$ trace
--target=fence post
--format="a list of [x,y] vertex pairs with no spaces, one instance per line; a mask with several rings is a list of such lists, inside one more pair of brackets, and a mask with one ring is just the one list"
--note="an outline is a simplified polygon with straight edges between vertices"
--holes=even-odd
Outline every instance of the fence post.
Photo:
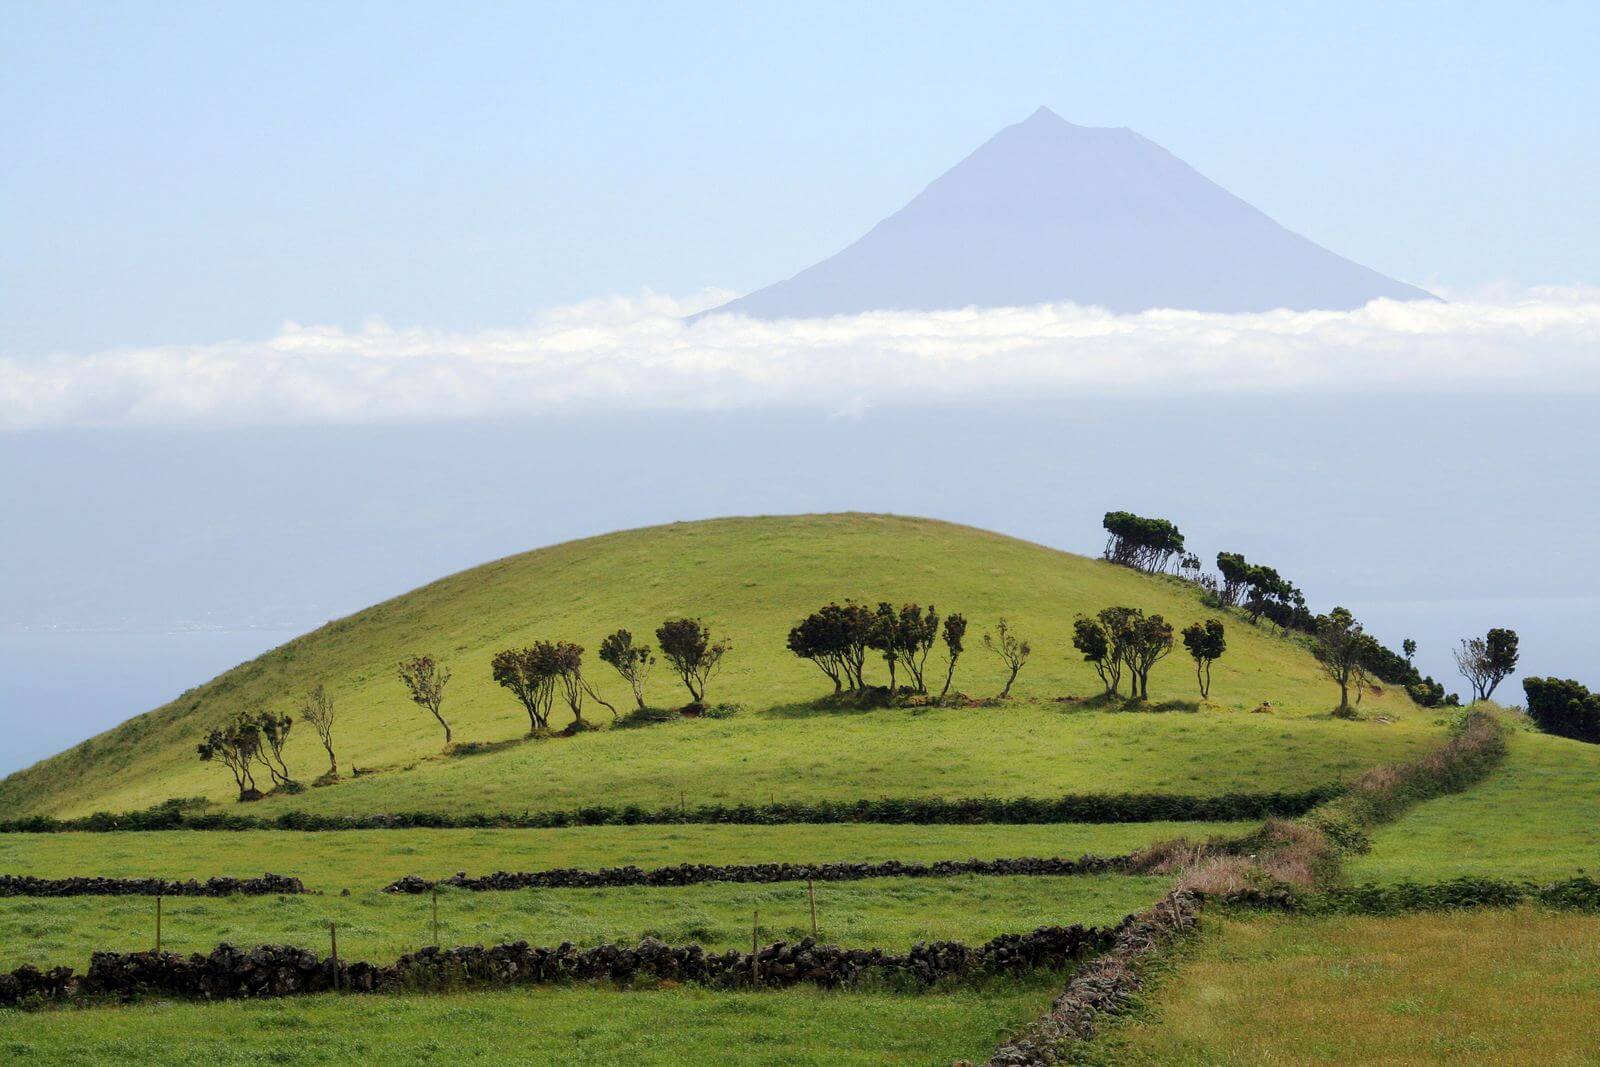
[[162,951],[162,924],[163,900],[162,895],[159,891],[156,896],[155,933],[155,954],[159,956]]
[[438,891],[436,883],[432,888],[432,917],[433,943],[435,947],[439,947],[440,943],[439,934],[438,903]]
[[336,922],[330,921],[331,958],[333,965],[333,979],[335,992],[339,990],[341,985],[337,939]]
[[813,938],[818,937],[818,930],[816,906],[813,879],[808,877],[807,881],[808,895],[810,908],[811,928]]
[[759,946],[759,909],[755,909],[753,917],[752,934],[751,970],[753,983],[759,980],[759,965],[757,957]]

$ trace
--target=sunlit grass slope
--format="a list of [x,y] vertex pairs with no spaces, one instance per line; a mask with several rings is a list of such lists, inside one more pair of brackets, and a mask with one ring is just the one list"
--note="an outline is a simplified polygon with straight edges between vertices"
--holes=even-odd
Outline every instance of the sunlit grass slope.
[[1593,1064],[1600,1044],[1600,917],[1525,909],[1367,917],[1208,919],[1209,932],[1157,987],[1147,1014],[1103,1033],[1092,1053],[1073,1062],[1131,1065],[1428,1064]]
[[[233,787],[223,769],[198,763],[193,746],[208,727],[244,707],[291,709],[301,692],[323,682],[337,703],[341,767],[381,768],[376,776],[261,804],[256,810],[536,809],[606,802],[675,803],[682,791],[694,802],[929,794],[1047,794],[1067,791],[1148,789],[1194,792],[1308,787],[1418,749],[1432,733],[1432,718],[1395,692],[1367,699],[1365,711],[1397,723],[1312,721],[1332,704],[1332,690],[1302,646],[1235,619],[1212,687],[1217,709],[1195,714],[1116,715],[1049,703],[1048,698],[1096,693],[1098,682],[1069,646],[1074,615],[1124,603],[1161,613],[1180,627],[1208,614],[1191,587],[980,530],[920,519],[847,514],[716,520],[629,531],[533,551],[462,572],[309,633],[156,709],[0,783],[0,812],[71,814],[142,807],[178,795],[228,800]],[[593,655],[601,637],[621,625],[650,640],[660,619],[674,615],[700,616],[734,645],[709,699],[746,706],[735,718],[534,743],[469,758],[442,758],[438,726],[406,698],[393,669],[404,654],[431,651],[454,671],[444,708],[459,741],[508,741],[525,732],[526,716],[488,674],[493,651],[541,638],[577,640],[590,650],[587,672],[609,701],[626,708],[625,687]],[[966,614],[972,625],[956,688],[989,696],[1001,687],[1000,665],[980,648],[980,634],[1004,614],[1033,643],[1034,654],[1014,693],[1033,707],[811,715],[792,708],[828,689],[820,672],[786,652],[784,635],[796,619],[829,599],[917,601]],[[1157,666],[1150,683],[1153,699],[1194,698],[1193,675],[1181,649]],[[289,759],[298,776],[309,781],[324,767],[316,739],[302,725],[290,740]],[[674,707],[686,698],[660,666],[652,680],[652,703]],[[1279,710],[1250,715],[1265,700]]]
[[1583,870],[1600,875],[1600,747],[1521,729],[1512,733],[1507,761],[1484,782],[1465,792],[1426,802],[1374,834],[1371,852],[1351,860],[1346,869],[1350,879],[1434,881],[1465,876],[1559,880]]

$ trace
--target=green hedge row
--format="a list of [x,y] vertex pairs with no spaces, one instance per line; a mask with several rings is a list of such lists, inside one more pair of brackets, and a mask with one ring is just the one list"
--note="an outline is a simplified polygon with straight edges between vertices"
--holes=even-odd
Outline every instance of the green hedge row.
[[1600,912],[1600,880],[1583,875],[1549,884],[1468,876],[1438,883],[1402,882],[1334,887],[1321,892],[1308,894],[1282,889],[1264,891],[1246,890],[1224,898],[1228,904],[1317,914],[1392,915],[1410,912],[1490,907],[1511,907],[1528,901],[1556,908]]
[[1165,794],[1072,795],[1056,798],[891,799],[647,808],[640,806],[588,806],[565,810],[515,813],[406,812],[352,815],[287,812],[274,817],[193,810],[187,803],[171,803],[132,813],[100,813],[72,820],[41,816],[0,821],[0,832],[93,832],[175,830],[241,831],[271,829],[309,831],[428,828],[553,828],[577,826],[708,823],[757,825],[795,823],[975,824],[1126,823],[1161,821],[1226,821],[1300,815],[1340,794],[1342,787],[1335,785],[1299,792],[1233,793],[1208,797]]

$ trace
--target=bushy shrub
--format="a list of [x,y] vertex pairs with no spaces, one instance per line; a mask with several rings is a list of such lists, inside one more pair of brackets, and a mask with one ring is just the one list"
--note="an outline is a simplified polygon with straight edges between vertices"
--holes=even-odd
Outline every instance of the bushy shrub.
[[1600,743],[1600,694],[1593,694],[1579,682],[1569,679],[1530,677],[1523,680],[1529,717],[1539,729],[1547,733],[1591,743]]

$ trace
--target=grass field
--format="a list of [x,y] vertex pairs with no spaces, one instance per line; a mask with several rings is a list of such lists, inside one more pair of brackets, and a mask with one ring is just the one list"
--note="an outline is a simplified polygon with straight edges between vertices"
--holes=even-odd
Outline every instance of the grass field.
[[1091,1062],[1161,1065],[1408,1064],[1596,1064],[1600,1057],[1600,917],[1520,909],[1380,918],[1293,918],[1207,919],[1209,931],[1162,980],[1146,1013],[1114,1028],[1096,1044]]
[[1510,753],[1504,765],[1489,780],[1467,792],[1430,801],[1374,834],[1372,851],[1347,863],[1347,875],[1354,880],[1389,881],[1402,879],[1433,881],[1468,875],[1505,878],[1554,879],[1568,877],[1580,870],[1600,873],[1600,746],[1519,730],[1510,737]]
[[865,824],[753,826],[690,825],[592,827],[543,830],[403,830],[290,833],[284,831],[19,834],[0,834],[0,872],[56,878],[93,874],[111,877],[203,878],[217,874],[254,875],[263,871],[300,877],[311,890],[378,889],[409,873],[437,879],[461,871],[480,875],[497,870],[539,870],[557,867],[658,866],[681,863],[840,862],[1053,856],[1120,855],[1173,836],[1236,835],[1254,827],[1253,823],[1151,823],[1131,824],[963,825],[910,826]]
[[[535,890],[484,892],[445,889],[439,894],[440,942],[453,945],[523,940],[551,946],[567,939],[582,946],[620,941],[631,945],[647,934],[672,943],[697,942],[716,949],[750,946],[754,913],[760,911],[762,942],[809,935],[809,905],[805,883],[758,885],[711,883],[687,887]],[[1157,900],[1170,880],[1121,874],[1055,877],[966,876],[936,879],[888,878],[816,886],[820,937],[836,944],[904,949],[920,940],[956,939],[978,944],[999,934],[1055,924],[1109,925]],[[430,898],[365,892],[325,896],[169,898],[163,902],[163,947],[175,952],[207,951],[224,940],[240,946],[287,942],[327,953],[328,922],[338,923],[341,954],[383,963],[432,942]],[[0,898],[0,964],[8,970],[23,962],[85,966],[93,949],[144,950],[153,944],[155,900],[148,897],[78,897],[74,898]]]
[[[978,530],[929,521],[866,514],[713,520],[633,531],[542,549],[466,571],[321,628],[64,754],[0,782],[0,812],[75,814],[142,807],[178,795],[228,800],[233,786],[222,768],[197,762],[193,748],[205,729],[243,707],[289,708],[312,684],[325,683],[337,704],[341,765],[385,769],[380,775],[261,804],[257,810],[381,811],[415,807],[521,811],[588,802],[676,803],[681,793],[699,802],[875,795],[1039,794],[1134,789],[1198,792],[1308,787],[1417,750],[1433,735],[1432,719],[1395,691],[1366,699],[1366,712],[1399,721],[1346,723],[1319,717],[1333,704],[1333,692],[1302,645],[1233,618],[1228,652],[1214,671],[1215,710],[1196,715],[1089,712],[1052,704],[996,709],[817,714],[794,706],[828,691],[825,678],[784,649],[785,634],[796,618],[831,599],[914,600],[967,614],[972,626],[956,688],[985,696],[1000,689],[1000,666],[980,645],[981,634],[1004,613],[1035,648],[1015,692],[1021,699],[1094,694],[1099,684],[1069,644],[1074,615],[1122,603],[1162,613],[1179,627],[1208,614],[1193,587]],[[431,718],[407,701],[393,671],[398,658],[429,650],[455,671],[444,706],[460,741],[509,742],[527,728],[524,713],[488,676],[492,651],[538,638],[574,639],[591,649],[588,674],[610,701],[626,707],[623,684],[592,658],[601,636],[622,625],[645,637],[668,615],[699,615],[734,644],[709,697],[746,705],[735,718],[534,743],[467,758],[438,759],[443,738]],[[1154,699],[1193,699],[1193,676],[1181,650],[1157,665],[1151,683]],[[308,781],[325,766],[315,738],[301,727],[288,744],[291,766]],[[650,691],[655,702],[669,706],[687,699],[660,665]],[[1272,714],[1245,714],[1265,701],[1278,707]]]
[[595,802],[663,807],[686,803],[751,803],[824,798],[842,800],[882,796],[1054,796],[1067,793],[1145,791],[1212,795],[1234,791],[1305,789],[1347,778],[1374,764],[1418,754],[1440,735],[1430,720],[1414,712],[1398,723],[1343,722],[1217,710],[1188,714],[1125,714],[1041,705],[1019,705],[1001,710],[901,709],[856,714],[791,716],[778,711],[752,712],[727,720],[700,720],[540,742],[481,756],[421,761],[408,769],[244,807],[262,816],[289,809],[348,814],[410,810],[510,812],[569,808]]
[[689,987],[632,993],[588,987],[401,997],[326,997],[213,1005],[143,1004],[78,1011],[0,1012],[0,1060],[20,1065],[233,1067],[237,1065],[582,1063],[589,1067],[639,1067],[730,1062],[760,1067],[914,1067],[985,1057],[1006,1031],[1042,1011],[1064,979],[1044,972],[1027,979],[929,994],[838,993],[799,988],[781,992],[717,993]]

